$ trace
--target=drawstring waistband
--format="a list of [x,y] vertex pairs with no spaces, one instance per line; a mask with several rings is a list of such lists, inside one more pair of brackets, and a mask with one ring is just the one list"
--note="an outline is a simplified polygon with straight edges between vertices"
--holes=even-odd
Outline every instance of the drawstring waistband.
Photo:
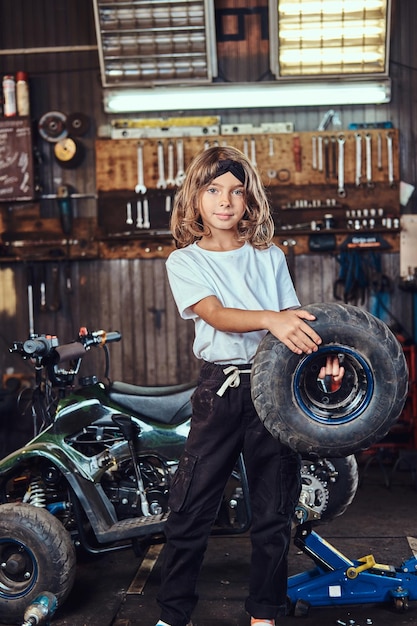
[[216,393],[221,397],[223,396],[225,392],[228,387],[237,388],[240,384],[240,374],[246,374],[251,373],[251,369],[240,369],[236,366],[233,365],[223,369],[223,372],[227,377],[224,382]]

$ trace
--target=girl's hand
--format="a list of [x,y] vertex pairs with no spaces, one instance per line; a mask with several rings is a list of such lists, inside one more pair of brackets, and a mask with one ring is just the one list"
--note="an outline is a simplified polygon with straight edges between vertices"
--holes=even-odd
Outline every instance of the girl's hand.
[[272,313],[271,317],[268,324],[268,330],[288,347],[292,351],[297,354],[305,353],[310,354],[318,350],[318,347],[322,341],[320,337],[304,320],[314,321],[315,316],[304,310],[300,309],[288,309],[283,311]]
[[331,377],[334,383],[339,383],[342,381],[345,371],[345,367],[341,366],[339,360],[337,356],[328,356],[326,360],[326,365],[321,368],[319,374],[319,379],[325,379],[325,377]]

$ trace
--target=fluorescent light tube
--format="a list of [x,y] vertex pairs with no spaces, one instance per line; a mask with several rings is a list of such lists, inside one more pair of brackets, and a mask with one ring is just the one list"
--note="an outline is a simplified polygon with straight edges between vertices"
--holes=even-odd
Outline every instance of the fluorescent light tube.
[[361,81],[326,82],[314,80],[294,84],[288,83],[213,84],[208,86],[158,87],[153,88],[109,90],[104,90],[104,109],[106,113],[137,113],[157,111],[178,111],[232,109],[269,108],[341,105],[372,104],[382,104],[390,101],[391,92],[389,79],[372,81],[368,79]]

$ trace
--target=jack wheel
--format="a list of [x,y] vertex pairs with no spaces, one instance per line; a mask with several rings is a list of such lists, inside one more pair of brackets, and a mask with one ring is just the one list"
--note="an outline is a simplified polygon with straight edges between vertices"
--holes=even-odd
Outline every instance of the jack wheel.
[[294,609],[294,616],[297,617],[305,617],[307,616],[309,611],[310,605],[308,602],[301,599],[298,599],[296,603]]
[[408,610],[409,606],[408,602],[408,598],[405,596],[401,597],[399,597],[394,599],[394,605],[396,610],[400,612],[404,612]]

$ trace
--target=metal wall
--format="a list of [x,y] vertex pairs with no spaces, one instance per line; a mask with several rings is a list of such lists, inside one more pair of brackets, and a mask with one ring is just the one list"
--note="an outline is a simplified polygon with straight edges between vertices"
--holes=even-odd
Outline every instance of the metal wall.
[[[75,216],[94,217],[96,213],[94,141],[99,127],[109,122],[101,106],[101,87],[93,19],[92,3],[87,0],[40,0],[30,3],[25,0],[3,0],[0,4],[0,75],[26,69],[30,76],[31,110],[34,126],[42,215],[46,217],[58,216],[56,200],[52,197],[60,184],[67,184],[78,197],[74,202]],[[64,268],[60,266],[60,310],[41,312],[39,308],[39,294],[35,292],[35,330],[40,333],[57,333],[66,341],[71,340],[81,325],[122,330],[123,343],[113,346],[113,378],[144,384],[182,382],[196,376],[197,365],[191,354],[192,325],[179,319],[167,286],[163,260],[114,260],[75,261],[71,263],[72,292],[66,289]],[[415,152],[417,79],[415,30],[417,25],[417,3],[413,0],[402,0],[394,3],[391,69],[393,84],[392,102],[386,106],[340,107],[343,128],[352,122],[371,122],[391,120],[401,133],[401,178],[412,185],[416,182],[416,157]],[[18,262],[1,262],[0,267],[0,374],[10,366],[21,370],[24,366],[6,352],[11,340],[26,339],[28,331],[26,265]],[[37,121],[47,111],[80,112],[89,116],[92,125],[82,140],[87,154],[81,166],[72,170],[63,170],[53,158],[52,147],[36,134]],[[339,274],[339,263],[332,254],[295,257],[295,274],[297,289],[303,303],[333,300],[333,284]],[[219,111],[223,123],[293,122],[297,131],[308,131],[316,128],[329,107],[278,109],[250,111],[244,109]],[[252,60],[250,67],[225,55],[221,70],[227,80],[258,80],[263,69],[264,42],[258,39],[258,61]],[[413,325],[412,296],[395,288],[388,301],[395,318],[411,333]],[[399,272],[399,254],[384,254],[384,269],[395,285]],[[240,5],[259,9],[264,3],[241,0]],[[97,356],[91,355],[85,369],[94,370]],[[405,210],[413,214],[417,207],[413,196]],[[227,1],[215,3],[218,9],[228,5]],[[49,274],[55,261],[51,260],[46,269]],[[371,306],[367,298],[363,306]],[[14,209],[2,206],[2,211]]]

